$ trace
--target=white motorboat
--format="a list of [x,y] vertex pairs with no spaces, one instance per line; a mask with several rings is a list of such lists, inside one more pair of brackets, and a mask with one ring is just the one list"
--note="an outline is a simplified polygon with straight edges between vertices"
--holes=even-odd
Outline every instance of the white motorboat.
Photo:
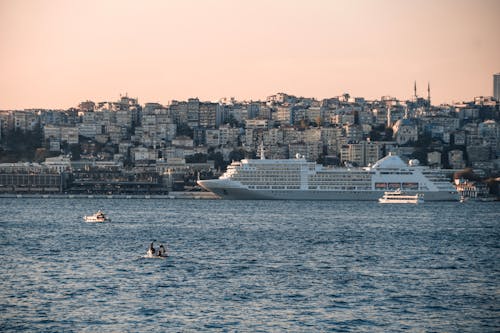
[[84,221],[87,222],[97,222],[95,223],[104,222],[109,222],[112,220],[104,214],[105,213],[100,210],[95,213],[95,214],[88,216],[84,216]]
[[384,192],[384,194],[379,200],[380,203],[404,203],[417,204],[422,203],[424,202],[423,195],[418,193],[413,195],[403,193],[402,191],[398,189],[398,190],[394,191],[390,191]]

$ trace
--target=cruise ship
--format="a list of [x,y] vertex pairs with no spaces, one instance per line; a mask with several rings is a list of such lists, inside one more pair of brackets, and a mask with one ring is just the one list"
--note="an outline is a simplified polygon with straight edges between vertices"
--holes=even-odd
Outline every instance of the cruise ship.
[[200,186],[223,199],[278,200],[360,200],[377,201],[387,191],[401,190],[409,194],[423,194],[426,201],[459,201],[459,195],[444,169],[432,169],[426,166],[420,166],[417,160],[410,160],[407,165],[398,155],[389,155],[381,159],[371,166],[362,168],[332,167],[325,167],[314,162],[309,162],[302,156],[298,155],[293,159],[276,160],[272,159],[246,159],[232,162],[228,167],[226,172],[218,179],[198,180]]

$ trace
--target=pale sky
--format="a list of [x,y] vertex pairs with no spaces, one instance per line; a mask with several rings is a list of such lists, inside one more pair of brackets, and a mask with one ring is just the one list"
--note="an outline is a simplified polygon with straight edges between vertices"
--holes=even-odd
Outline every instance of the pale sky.
[[411,98],[415,80],[419,96],[427,97],[427,81],[431,86],[432,104],[447,103],[492,95],[492,75],[500,71],[500,0],[245,0],[0,0],[0,109],[47,108],[70,108],[85,100],[114,101],[122,94],[140,98],[139,103],[156,102],[167,104],[171,99],[184,100],[193,96],[205,101],[215,101],[222,97],[234,97],[240,100],[261,100],[278,92],[321,99],[346,93],[375,100],[387,94],[403,100]]

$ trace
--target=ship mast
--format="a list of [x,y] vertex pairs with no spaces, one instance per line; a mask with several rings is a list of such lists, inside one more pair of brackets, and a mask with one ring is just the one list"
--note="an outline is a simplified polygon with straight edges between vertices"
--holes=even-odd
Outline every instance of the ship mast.
[[260,159],[263,160],[265,159],[264,148],[263,142],[261,142],[260,147]]

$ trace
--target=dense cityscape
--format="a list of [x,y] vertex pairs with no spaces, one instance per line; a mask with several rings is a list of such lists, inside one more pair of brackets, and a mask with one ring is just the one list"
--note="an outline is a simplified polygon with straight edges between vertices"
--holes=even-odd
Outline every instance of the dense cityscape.
[[474,195],[492,193],[497,195],[500,166],[500,125],[499,98],[500,74],[494,74],[494,93],[492,97],[479,96],[472,100],[445,105],[432,105],[430,84],[426,84],[422,95],[414,82],[412,97],[404,101],[386,95],[375,101],[345,94],[321,100],[280,93],[269,96],[263,101],[240,101],[226,97],[216,102],[205,102],[193,97],[185,101],[172,101],[167,104],[153,103],[140,104],[138,99],[124,94],[115,101],[83,101],[76,107],[65,110],[32,109],[0,111],[0,193],[27,193],[166,194],[172,191],[200,191],[195,181],[199,178],[213,178],[219,176],[231,161],[259,157],[262,145],[267,159],[287,159],[299,154],[324,165],[361,167],[370,165],[390,153],[409,159],[418,159],[421,164],[450,170],[450,177],[463,178],[456,185],[473,191]]

